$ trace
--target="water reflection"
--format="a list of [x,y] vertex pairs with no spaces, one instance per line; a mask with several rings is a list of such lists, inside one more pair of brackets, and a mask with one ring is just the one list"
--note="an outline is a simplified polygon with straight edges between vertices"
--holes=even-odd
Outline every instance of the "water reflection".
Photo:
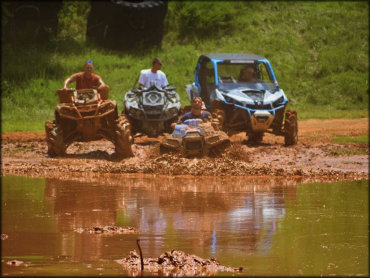
[[[284,216],[284,201],[287,196],[294,196],[296,191],[296,181],[277,180],[230,179],[226,181],[219,178],[140,178],[127,178],[121,179],[111,179],[103,184],[65,181],[56,179],[46,179],[45,199],[53,203],[54,216],[57,232],[61,234],[61,255],[78,260],[95,260],[104,257],[104,246],[109,243],[105,236],[83,235],[72,232],[78,229],[109,225],[130,225],[139,229],[145,254],[154,256],[169,248],[184,249],[189,252],[198,252],[204,255],[216,255],[219,250],[231,253],[236,250],[265,253],[270,250],[278,219]],[[135,236],[126,236],[133,240]],[[133,244],[128,244],[133,248]]]
[[[107,269],[106,265],[124,257],[136,247],[136,239],[140,238],[144,256],[155,257],[167,250],[177,249],[206,258],[214,256],[224,265],[236,267],[243,266],[247,271],[246,275],[293,275],[302,274],[311,275],[336,273],[340,274],[367,273],[363,261],[368,258],[367,243],[368,202],[366,198],[368,191],[366,182],[352,185],[351,191],[346,183],[337,185],[323,184],[304,185],[295,180],[265,178],[177,177],[157,177],[153,176],[135,177],[115,175],[89,181],[48,179],[29,179],[16,177],[2,177],[2,232],[10,236],[2,242],[2,257],[17,259],[21,255],[30,258],[42,258],[43,265],[38,271],[46,271],[46,266],[60,267],[54,275],[72,274],[60,265],[67,262],[79,265],[81,275],[88,267],[94,270],[91,275],[99,274],[102,263],[108,274],[125,274],[118,264]],[[107,225],[130,226],[139,229],[139,234],[92,234],[75,232],[80,228],[88,228]],[[352,262],[350,258],[342,259],[343,254],[353,254],[354,249],[362,255]],[[7,273],[17,273],[14,267],[3,266]],[[357,272],[348,266],[356,263],[361,269]],[[315,258],[308,268],[304,262]],[[340,266],[333,270],[332,265]],[[331,256],[326,255],[329,249]]]

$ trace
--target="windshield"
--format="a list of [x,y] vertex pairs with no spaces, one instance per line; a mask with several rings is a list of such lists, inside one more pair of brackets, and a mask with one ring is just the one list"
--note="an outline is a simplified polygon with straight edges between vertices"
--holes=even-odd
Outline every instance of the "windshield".
[[249,88],[252,90],[268,90],[272,91],[274,89],[274,85],[268,73],[267,68],[264,63],[218,63],[218,80],[219,88],[228,90],[241,88]]
[[228,91],[236,89],[237,90],[267,90],[271,92],[274,92],[276,89],[276,87],[271,83],[258,82],[256,83],[240,82],[236,83],[222,83],[220,82],[218,86],[220,90]]

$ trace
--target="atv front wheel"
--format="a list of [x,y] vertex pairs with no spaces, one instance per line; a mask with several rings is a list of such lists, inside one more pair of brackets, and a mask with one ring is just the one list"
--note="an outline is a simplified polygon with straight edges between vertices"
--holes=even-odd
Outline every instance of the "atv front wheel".
[[46,139],[48,147],[48,149],[47,153],[51,156],[60,156],[64,155],[67,147],[64,141],[64,138],[62,129],[56,125],[55,121],[49,121],[45,123]]
[[133,140],[131,133],[131,127],[130,123],[126,117],[125,115],[120,115],[117,121],[116,128],[116,134],[115,143],[116,153],[121,157],[129,157],[133,156],[133,153],[131,148]]
[[211,157],[220,157],[225,153],[227,148],[231,146],[230,140],[226,140],[226,141],[222,143],[217,146],[214,147],[209,150],[209,154],[207,154]]
[[297,144],[298,138],[298,129],[297,112],[294,110],[288,110],[285,114],[284,130],[285,136],[285,145],[288,146]]
[[212,121],[214,126],[216,130],[223,130],[225,119],[225,111],[222,109],[218,108],[214,108],[211,113],[212,117]]

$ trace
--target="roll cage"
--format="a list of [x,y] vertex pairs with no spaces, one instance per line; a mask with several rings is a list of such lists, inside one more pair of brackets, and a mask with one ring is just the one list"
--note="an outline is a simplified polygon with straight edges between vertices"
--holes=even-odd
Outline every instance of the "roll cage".
[[[219,65],[240,65],[240,67],[249,65],[255,69],[257,79],[262,79],[261,74],[264,70],[270,82],[278,89],[278,83],[270,63],[265,57],[252,54],[206,54],[199,57],[195,70],[194,82],[200,91],[200,95],[208,108],[210,107],[210,102],[209,98],[210,94],[214,89],[219,88],[219,83],[224,81],[219,77]],[[231,75],[231,82],[238,83]]]

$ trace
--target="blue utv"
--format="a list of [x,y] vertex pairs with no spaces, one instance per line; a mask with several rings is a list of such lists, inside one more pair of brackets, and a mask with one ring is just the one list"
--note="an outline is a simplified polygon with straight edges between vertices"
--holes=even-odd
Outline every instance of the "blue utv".
[[195,70],[195,74],[194,83],[185,87],[190,100],[196,96],[200,96],[203,100],[207,108],[211,111],[213,118],[218,119],[220,129],[224,131],[229,135],[235,134],[241,132],[246,132],[249,141],[256,142],[261,141],[265,132],[285,137],[285,145],[293,145],[297,143],[298,135],[297,112],[293,110],[289,110],[285,111],[288,101],[287,97],[279,86],[270,63],[266,58],[252,54],[204,54],[199,57]]

